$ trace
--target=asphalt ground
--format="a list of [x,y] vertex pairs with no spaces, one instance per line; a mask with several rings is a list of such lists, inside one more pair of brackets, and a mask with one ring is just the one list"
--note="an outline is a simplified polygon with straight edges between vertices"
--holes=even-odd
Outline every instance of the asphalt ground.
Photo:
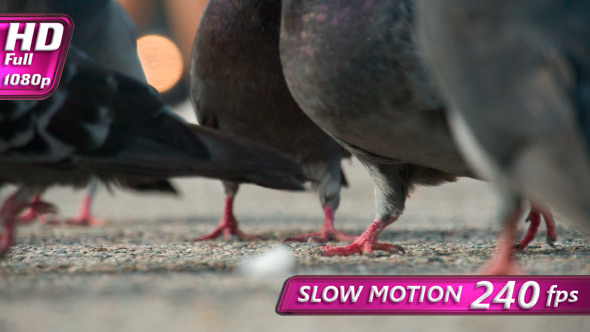
[[[17,244],[0,265],[0,331],[302,331],[311,330],[360,331],[459,331],[476,329],[480,332],[505,330],[524,331],[585,331],[590,321],[584,317],[472,317],[468,316],[358,317],[282,317],[275,314],[275,305],[284,280],[292,274],[326,274],[445,275],[472,274],[485,263],[492,253],[500,226],[497,220],[498,199],[491,187],[483,182],[467,180],[432,188],[420,188],[411,195],[403,216],[382,233],[380,240],[404,246],[406,254],[377,253],[376,257],[321,257],[319,245],[310,243],[286,243],[288,255],[273,271],[248,272],[249,260],[282,245],[282,240],[288,236],[318,230],[324,220],[316,194],[280,192],[246,185],[240,190],[235,205],[236,215],[246,233],[260,235],[257,241],[221,240],[195,243],[190,240],[211,231],[219,220],[224,200],[221,184],[217,181],[202,179],[175,180],[183,195],[179,198],[154,195],[138,195],[117,190],[100,189],[94,208],[95,213],[111,221],[107,226],[90,228],[33,224],[18,228]],[[559,239],[555,250],[546,244],[544,227],[528,249],[517,256],[522,269],[526,274],[543,275],[590,274],[589,237],[580,232],[557,213]],[[373,191],[369,176],[357,161],[344,164],[351,186],[342,192],[341,206],[336,215],[337,228],[351,234],[360,234],[373,220]],[[84,191],[75,192],[66,188],[53,188],[44,197],[57,205],[62,216],[75,215]],[[0,194],[2,200],[13,189],[5,188]],[[523,223],[521,235],[527,226]]]

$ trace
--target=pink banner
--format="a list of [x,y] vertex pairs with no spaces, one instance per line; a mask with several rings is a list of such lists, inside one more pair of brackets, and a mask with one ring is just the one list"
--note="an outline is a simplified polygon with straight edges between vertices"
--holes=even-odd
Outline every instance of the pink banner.
[[420,314],[474,314],[478,315],[493,314],[559,315],[570,314],[583,315],[590,314],[590,277],[566,276],[429,276],[293,276],[286,281],[276,308],[277,314],[316,315],[340,314],[345,315],[364,314],[368,315],[379,314],[397,315]]
[[0,99],[43,99],[48,97],[57,89],[73,31],[74,23],[69,16],[61,14],[54,14],[36,15],[29,14],[25,15],[0,15]]

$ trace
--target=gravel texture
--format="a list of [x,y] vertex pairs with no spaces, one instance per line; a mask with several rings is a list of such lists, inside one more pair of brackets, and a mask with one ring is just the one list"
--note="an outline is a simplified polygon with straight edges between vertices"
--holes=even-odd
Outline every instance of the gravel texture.
[[[236,200],[236,214],[245,232],[260,235],[262,240],[247,242],[233,240],[192,243],[190,239],[213,230],[222,210],[223,196],[220,182],[200,179],[175,181],[183,193],[183,197],[139,196],[116,190],[110,194],[103,187],[96,201],[95,212],[111,221],[106,227],[87,228],[34,224],[19,228],[17,244],[6,259],[0,262],[0,331],[253,331],[356,330],[421,331],[434,328],[441,332],[477,329],[481,332],[508,329],[527,331],[583,331],[590,321],[583,317],[282,317],[275,314],[274,309],[283,282],[291,274],[472,274],[490,257],[500,225],[496,222],[497,199],[489,186],[481,182],[466,180],[433,188],[419,188],[408,201],[405,214],[382,234],[381,240],[398,244],[406,249],[406,254],[387,254],[379,251],[374,257],[320,257],[320,245],[308,243],[286,243],[295,259],[295,268],[277,276],[252,276],[241,273],[236,267],[247,258],[254,257],[280,244],[285,237],[319,229],[324,218],[316,196],[309,193],[284,193],[245,185]],[[532,274],[590,274],[589,238],[577,231],[557,214],[559,242],[556,250],[544,243],[544,226],[530,248],[518,255],[523,271]],[[373,217],[373,201],[371,181],[357,161],[345,166],[352,187],[344,191],[336,222],[341,230],[353,234],[361,233]],[[48,191],[45,198],[57,204],[63,216],[75,214],[82,193],[58,188]],[[4,189],[0,196],[5,199],[10,189]]]

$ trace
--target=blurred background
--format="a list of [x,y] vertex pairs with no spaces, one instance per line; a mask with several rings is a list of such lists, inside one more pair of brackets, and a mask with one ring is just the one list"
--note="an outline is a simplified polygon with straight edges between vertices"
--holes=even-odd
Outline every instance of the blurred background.
[[120,5],[125,8],[135,22],[139,33],[138,46],[138,53],[149,83],[157,89],[168,103],[174,104],[185,101],[188,97],[188,73],[193,42],[197,31],[201,16],[209,0],[116,0]]

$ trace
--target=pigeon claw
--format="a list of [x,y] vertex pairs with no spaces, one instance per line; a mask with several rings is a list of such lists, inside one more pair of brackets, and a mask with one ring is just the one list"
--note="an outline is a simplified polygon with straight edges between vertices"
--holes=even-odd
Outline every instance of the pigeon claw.
[[326,246],[322,247],[323,256],[348,256],[356,254],[367,256],[375,256],[374,250],[386,251],[390,253],[405,253],[405,249],[400,246],[386,243],[371,242],[367,240],[358,240],[353,243],[345,246]]
[[194,239],[193,238],[193,242],[212,240],[217,239],[223,232],[223,238],[227,241],[234,237],[235,237],[241,240],[255,240],[258,238],[257,236],[249,235],[238,229],[234,229],[218,226],[214,231],[207,235],[201,236]]
[[532,241],[535,237],[538,231],[538,229],[541,223],[541,214],[533,209],[527,217],[526,221],[530,223],[527,233],[520,242],[520,243],[512,247],[517,251],[523,251]]
[[556,244],[555,246],[556,236],[553,237],[553,239],[549,233],[547,236],[547,244],[551,247],[555,249],[557,249]]
[[323,226],[321,230],[317,232],[305,234],[297,236],[293,236],[283,241],[288,243],[289,241],[298,242],[323,243],[330,241],[346,242],[350,242],[354,241],[358,237],[345,234],[337,230],[334,226],[334,209],[327,204],[324,208],[325,217]]
[[283,241],[286,242],[298,242],[321,243],[325,243],[331,241],[345,242],[349,242],[353,241],[358,237],[354,236],[345,234],[335,229],[325,230],[327,229],[322,229],[321,231],[294,236],[288,238]]
[[22,224],[27,224],[31,223],[40,216],[32,209],[27,209],[22,215],[18,217],[18,222]]
[[96,217],[89,214],[87,215],[80,215],[71,219],[67,220],[66,223],[69,224],[77,226],[104,226],[108,224],[108,220],[103,218]]
[[96,217],[92,215],[91,210],[91,206],[93,198],[91,194],[85,195],[85,197],[81,206],[78,216],[75,217],[66,221],[67,224],[78,226],[103,226],[109,223],[107,219],[101,218]]
[[41,200],[39,195],[36,195],[33,199],[33,201],[28,205],[28,209],[22,214],[18,217],[18,223],[30,223],[37,219],[44,223],[49,223],[48,215],[53,215],[57,214],[58,210],[53,204],[46,202]]
[[548,208],[544,210],[542,210],[542,212],[543,216],[547,230],[547,242],[552,248],[556,248],[555,243],[557,240],[556,224],[553,216],[549,209]]
[[556,229],[554,217],[548,208],[541,206],[533,205],[531,211],[527,217],[526,221],[530,223],[527,233],[520,242],[520,243],[513,246],[513,250],[519,251],[523,251],[527,247],[537,234],[539,227],[541,223],[541,217],[545,222],[547,230],[547,244],[553,248],[556,248],[555,243],[554,243],[557,239]]
[[525,250],[523,249],[525,249],[521,243],[517,243],[512,246],[512,248],[514,251],[521,252]]
[[377,250],[386,251],[392,253],[403,253],[406,251],[401,247],[396,245],[377,242],[377,238],[386,226],[394,222],[400,215],[384,220],[376,220],[351,244],[344,246],[336,247],[326,246],[322,248],[323,252],[323,256],[349,256],[357,253],[363,255],[370,256],[374,256],[374,251]]
[[209,240],[213,240],[219,237],[223,232],[223,237],[226,241],[233,237],[236,237],[241,240],[255,240],[259,238],[257,236],[249,235],[240,230],[238,224],[237,220],[232,216],[227,218],[222,218],[215,230],[207,235],[201,236],[194,239],[193,238],[193,242],[204,241]]

